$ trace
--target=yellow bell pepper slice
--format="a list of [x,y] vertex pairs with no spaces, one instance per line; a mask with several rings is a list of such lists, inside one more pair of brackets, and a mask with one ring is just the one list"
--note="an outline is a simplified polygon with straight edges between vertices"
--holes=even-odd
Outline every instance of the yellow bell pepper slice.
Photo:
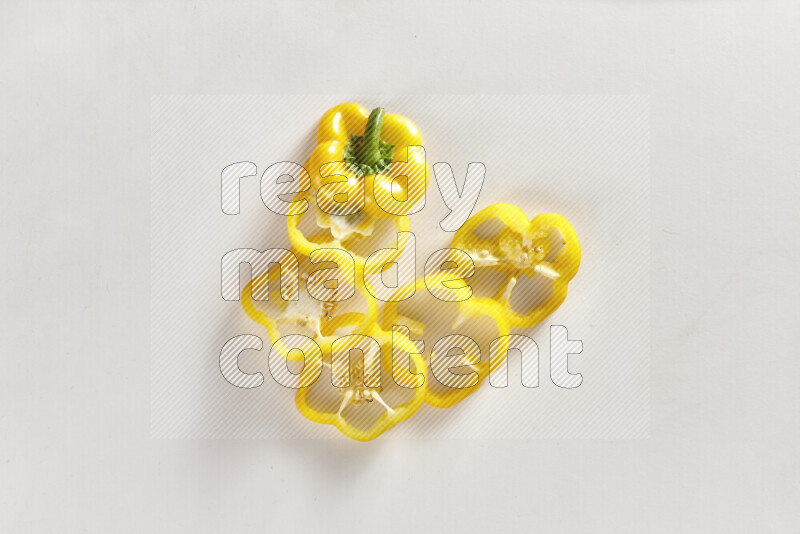
[[[329,231],[327,235],[320,234],[311,239],[307,238],[299,226],[308,212],[315,208],[313,199],[309,199],[309,211],[300,214],[290,215],[287,218],[288,237],[293,247],[301,254],[308,256],[315,250],[322,248],[341,249],[348,252],[363,270],[367,258],[354,252],[359,242],[372,234],[372,228],[366,229],[366,225],[373,225],[377,219],[363,213],[356,216],[355,225],[357,231],[347,234],[338,234],[334,231]],[[409,216],[397,216],[390,219],[385,218],[381,220],[393,223],[395,232],[402,235],[392,243],[387,243],[387,247],[375,248],[379,251],[374,257],[374,267],[367,269],[365,274],[374,274],[383,264],[394,261],[400,256],[408,240],[410,225]]]
[[[331,250],[325,252],[325,261],[336,261],[340,268],[339,285],[334,291],[344,296],[355,290],[353,296],[343,301],[323,301],[313,298],[308,292],[310,279],[314,281],[313,265],[307,257],[292,251],[298,258],[299,268],[299,301],[287,301],[282,299],[279,287],[280,269],[273,269],[250,281],[243,289],[241,295],[241,305],[249,317],[266,328],[269,337],[279,354],[291,361],[302,361],[302,354],[297,351],[292,351],[282,343],[281,336],[288,334],[302,333],[315,340],[318,344],[323,345],[330,342],[322,333],[326,324],[334,320],[339,310],[351,299],[360,297],[366,303],[366,313],[358,314],[364,324],[357,325],[362,329],[374,324],[378,313],[377,301],[364,287],[362,266],[357,263],[349,262],[343,251]],[[264,284],[268,285],[268,300],[258,304],[253,299],[253,295],[264,294]],[[348,285],[349,278],[354,281],[354,288]],[[269,312],[263,311],[265,307],[274,309]]]
[[[504,308],[490,299],[473,297],[461,302],[442,300],[442,292],[447,292],[447,287],[438,283],[449,273],[443,273],[427,278],[419,278],[399,288],[383,309],[379,323],[385,330],[390,330],[395,326],[407,327],[413,339],[424,338],[426,359],[429,379],[424,386],[426,404],[441,408],[448,408],[460,402],[476,391],[493,370],[505,360],[508,343],[507,337],[498,347],[498,357],[490,359],[490,345],[493,340],[510,334],[510,328]],[[455,379],[452,384],[445,384],[437,379],[437,373],[433,367],[435,361],[442,363],[447,355],[443,349],[434,354],[437,341],[443,337],[451,334],[482,337],[481,342],[462,350],[465,363],[457,368],[468,373],[460,373],[465,379]],[[438,298],[427,291],[433,284],[438,284]],[[404,304],[403,298],[412,293],[416,294]],[[473,351],[476,346],[480,350],[479,354]],[[474,379],[468,381],[468,375],[472,375]],[[429,335],[436,330],[436,335]],[[451,290],[454,296],[457,291]]]
[[[334,358],[330,343],[323,348],[325,354],[321,363],[317,360],[304,367],[300,377],[301,384],[310,382],[309,377],[317,377],[321,370],[320,365],[327,370],[310,385],[297,390],[295,398],[297,408],[303,416],[316,423],[333,425],[343,434],[354,440],[367,441],[374,439],[390,428],[412,416],[420,408],[425,396],[423,388],[414,386],[421,375],[423,382],[426,377],[425,363],[419,355],[413,354],[413,343],[403,336],[396,336],[395,345],[409,354],[411,365],[393,357],[392,334],[373,325],[368,329],[359,331],[351,342],[344,338],[343,350],[356,347],[356,337],[367,336],[378,342],[380,354],[376,355],[379,359],[380,375],[378,384],[366,378],[366,365],[362,353],[358,348],[352,352],[361,354],[347,359]],[[348,321],[352,324],[363,324],[363,318],[354,319],[351,314],[345,314],[326,324],[323,333],[330,338],[332,332]],[[391,399],[387,392],[391,388]]]
[[[568,286],[580,267],[581,250],[577,235],[569,222],[562,216],[551,213],[541,214],[530,220],[522,210],[512,205],[499,203],[489,206],[471,217],[455,234],[450,247],[467,252],[473,260],[476,269],[490,268],[503,274],[506,280],[492,298],[504,308],[512,327],[528,328],[538,324],[559,307],[566,298]],[[511,303],[512,291],[523,276],[537,281],[544,280],[552,282],[552,293],[530,309],[521,313],[513,309]],[[479,226],[493,219],[498,219],[503,227],[499,234],[488,237],[480,237],[476,232]]]

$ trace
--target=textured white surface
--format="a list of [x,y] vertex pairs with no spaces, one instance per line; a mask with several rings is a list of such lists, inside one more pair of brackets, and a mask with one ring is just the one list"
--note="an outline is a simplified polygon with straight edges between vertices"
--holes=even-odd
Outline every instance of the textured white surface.
[[[425,527],[563,532],[793,532],[798,525],[798,363],[792,347],[797,338],[797,196],[800,102],[797,98],[800,7],[795,1],[682,2],[560,1],[511,4],[488,2],[302,4],[131,2],[125,4],[6,2],[0,20],[3,194],[2,331],[3,371],[0,384],[0,530],[14,532],[232,532],[362,530],[379,524],[390,533]],[[652,414],[650,440],[428,441],[388,440],[372,446],[336,441],[157,441],[149,438],[149,109],[151,94],[389,93],[646,94],[651,102],[652,236]]]

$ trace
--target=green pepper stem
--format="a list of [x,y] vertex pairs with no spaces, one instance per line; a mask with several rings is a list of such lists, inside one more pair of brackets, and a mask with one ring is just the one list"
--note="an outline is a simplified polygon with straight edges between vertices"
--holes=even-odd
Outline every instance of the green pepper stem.
[[382,155],[380,149],[380,134],[384,120],[385,112],[384,108],[379,107],[372,110],[368,119],[364,135],[363,140],[356,156],[359,163],[374,166],[380,164],[382,160]]

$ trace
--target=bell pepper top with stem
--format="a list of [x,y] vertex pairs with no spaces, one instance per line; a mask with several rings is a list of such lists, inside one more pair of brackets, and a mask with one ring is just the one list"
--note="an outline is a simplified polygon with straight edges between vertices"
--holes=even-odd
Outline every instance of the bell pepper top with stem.
[[[417,151],[409,151],[409,147],[422,146],[420,131],[413,122],[401,115],[385,112],[384,108],[378,107],[368,114],[365,108],[355,103],[344,103],[330,109],[323,116],[317,128],[317,145],[305,165],[311,176],[311,184],[320,210],[335,217],[363,212],[371,219],[405,215],[424,197],[427,183],[427,168],[424,156]],[[348,232],[348,228],[341,228],[339,233]]]

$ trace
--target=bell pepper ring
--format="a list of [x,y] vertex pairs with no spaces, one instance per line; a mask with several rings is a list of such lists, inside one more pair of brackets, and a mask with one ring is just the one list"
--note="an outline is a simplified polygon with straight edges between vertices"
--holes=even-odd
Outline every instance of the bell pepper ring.
[[[304,366],[300,376],[300,384],[311,383],[296,390],[295,401],[299,412],[313,422],[335,426],[342,434],[354,440],[367,441],[374,439],[389,429],[412,416],[423,403],[425,394],[420,382],[426,381],[427,371],[423,359],[415,353],[413,344],[406,337],[384,331],[373,324],[367,329],[335,341],[324,349],[325,355],[321,361],[317,359]],[[343,315],[326,324],[324,334],[329,334],[347,320],[362,325],[363,319],[353,319]],[[398,347],[411,357],[404,362],[394,357],[394,352]],[[330,376],[330,381],[321,375],[320,365]],[[352,353],[359,353],[353,362]],[[390,399],[387,393],[391,388],[392,394]]]
[[[337,233],[337,230],[329,228],[329,236],[316,236],[315,241],[308,239],[300,228],[300,224],[307,212],[287,216],[287,226],[289,240],[294,248],[300,253],[307,256],[319,248],[341,249],[349,252],[358,266],[364,267],[367,259],[351,251],[356,239],[366,237],[372,234],[372,229],[367,230],[367,225],[373,225],[376,219],[372,217],[365,216],[358,220],[355,232]],[[396,244],[376,251],[372,264],[377,266],[366,269],[365,274],[374,274],[384,263],[390,263],[398,258],[403,251],[408,239],[410,224],[408,216],[397,216],[390,219],[382,219],[393,223],[398,236]],[[314,207],[313,199],[309,199],[309,211]]]
[[[363,329],[374,323],[378,313],[377,302],[364,286],[361,268],[345,251],[318,246],[310,253],[317,262],[335,262],[339,267],[311,270],[311,258],[296,254],[294,250],[286,253],[296,255],[300,267],[296,282],[288,275],[285,284],[298,283],[303,291],[297,301],[287,301],[282,298],[284,280],[282,270],[273,269],[251,280],[241,291],[241,305],[249,317],[266,328],[268,335],[279,355],[291,361],[302,361],[302,354],[285,346],[281,340],[283,335],[301,333],[310,337],[323,346],[330,341],[322,333],[326,324],[334,320],[345,302],[353,298],[363,299],[366,304],[366,313],[357,314],[363,323],[357,326]],[[254,303],[254,298],[275,307],[275,312],[268,313]],[[336,281],[336,287],[332,289],[327,287],[333,277]],[[262,295],[268,299],[259,299]],[[326,274],[336,276],[322,276]]]
[[[492,298],[504,308],[511,326],[518,328],[529,328],[538,324],[558,308],[566,298],[568,286],[580,267],[581,251],[577,235],[570,223],[562,216],[551,213],[541,214],[529,220],[526,214],[516,206],[499,203],[485,208],[470,218],[454,235],[451,247],[466,252],[473,260],[476,269],[492,269],[502,274],[505,278],[504,282]],[[527,311],[519,312],[513,309],[511,303],[513,290],[523,276],[538,281],[543,279],[552,283],[552,293]],[[497,235],[490,237],[479,237],[475,232],[478,227],[493,219],[499,220],[504,227]]]
[[[441,273],[424,278],[419,278],[399,288],[392,300],[386,304],[380,316],[379,323],[384,329],[401,328],[400,333],[408,331],[410,339],[424,338],[429,380],[424,384],[425,402],[437,408],[448,408],[460,402],[476,391],[483,382],[506,358],[510,328],[505,311],[502,306],[488,298],[471,298],[460,302],[454,298],[445,300],[441,297],[449,288],[440,282],[451,279],[449,273]],[[423,302],[408,299],[408,306],[414,308],[402,311],[398,308],[412,292],[424,295]],[[448,365],[450,354],[455,347],[463,353],[460,357],[461,365]],[[497,357],[491,358],[490,343],[496,339],[501,339],[496,347]],[[461,335],[465,332],[473,335],[480,334],[484,337],[482,345],[470,337]],[[430,336],[425,333],[437,329],[442,336]],[[429,290],[433,285],[440,285],[436,292],[426,292],[426,284]],[[454,297],[457,293],[457,289],[449,289]],[[451,369],[463,371],[454,373]]]

